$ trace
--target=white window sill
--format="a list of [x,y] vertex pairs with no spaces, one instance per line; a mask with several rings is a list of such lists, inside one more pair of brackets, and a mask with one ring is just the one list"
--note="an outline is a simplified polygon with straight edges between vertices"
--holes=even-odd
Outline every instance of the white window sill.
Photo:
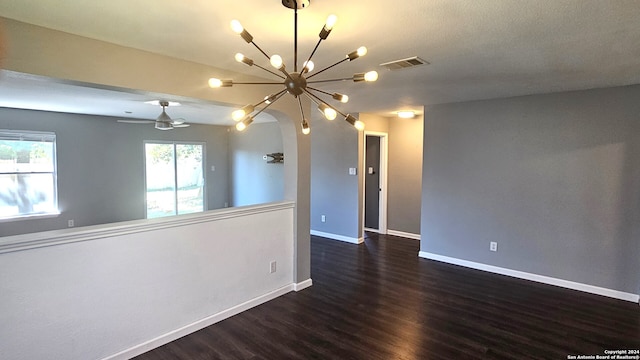
[[62,214],[60,212],[57,212],[53,213],[48,213],[34,214],[4,218],[0,218],[0,223],[13,222],[17,221],[32,220],[40,219],[53,218],[57,217]]

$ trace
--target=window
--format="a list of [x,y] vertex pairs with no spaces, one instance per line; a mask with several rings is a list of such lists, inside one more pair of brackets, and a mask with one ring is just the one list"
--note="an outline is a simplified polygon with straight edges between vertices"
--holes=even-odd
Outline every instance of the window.
[[205,206],[204,181],[204,144],[190,143],[169,143],[145,142],[146,205],[146,218],[153,218],[204,211]]
[[55,133],[0,130],[0,219],[12,219],[21,217],[59,214],[57,203],[56,148],[56,138]]

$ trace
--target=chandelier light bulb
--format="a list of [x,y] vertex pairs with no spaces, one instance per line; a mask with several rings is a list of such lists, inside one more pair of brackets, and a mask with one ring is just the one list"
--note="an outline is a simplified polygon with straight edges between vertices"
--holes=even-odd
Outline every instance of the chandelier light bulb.
[[234,121],[239,121],[243,119],[246,115],[245,111],[241,109],[240,110],[236,110],[232,113],[232,117]]
[[241,62],[246,64],[250,66],[253,66],[254,63],[252,59],[248,58],[241,53],[237,53],[235,56],[235,60],[238,62]]
[[246,129],[253,121],[253,117],[249,116],[250,117],[247,117],[242,121],[236,124],[236,128],[238,131],[242,131]]
[[332,29],[337,21],[337,17],[336,16],[332,14],[327,18],[326,22],[321,31],[319,34],[320,39],[322,40],[326,40]]
[[238,20],[232,20],[231,23],[231,27],[233,31],[237,34],[241,34],[244,30],[243,26],[241,24]]
[[337,93],[335,93],[332,95],[333,99],[337,100],[343,103],[347,103],[349,99],[350,98],[346,95]]
[[305,61],[303,65],[303,72],[307,73],[313,71],[314,67],[314,65],[313,61]]
[[323,103],[319,105],[319,109],[323,114],[327,120],[333,120],[337,117],[337,113],[334,109]]
[[364,123],[356,119],[356,118],[349,114],[349,115],[346,116],[345,121],[346,121],[353,126],[359,131],[365,130],[364,129],[365,126]]
[[370,71],[364,74],[364,80],[368,82],[375,82],[378,78],[378,73],[375,71]]
[[270,59],[270,64],[275,68],[279,70],[283,68],[283,60],[281,56],[277,55],[272,55]]
[[255,108],[254,106],[249,104],[245,106],[241,109],[237,110],[232,113],[232,117],[235,121],[239,121],[249,114],[253,112]]
[[332,14],[328,16],[328,17],[325,24],[325,28],[327,31],[331,31],[335,25],[337,21],[337,16],[333,14]]
[[352,61],[358,58],[367,54],[367,48],[363,46],[348,54],[347,55],[347,59],[348,57],[349,61]]
[[211,88],[228,87],[232,87],[233,85],[233,81],[231,80],[222,80],[215,78],[210,78],[208,82],[208,83]]
[[337,113],[334,109],[328,108],[324,110],[324,114],[327,120],[333,120],[337,117]]
[[215,78],[210,78],[208,82],[209,86],[212,88],[218,88],[222,86],[222,80]]
[[308,135],[310,132],[310,128],[308,123],[306,119],[303,119],[302,126],[302,132],[304,135]]
[[270,104],[274,102],[276,97],[276,95],[274,94],[270,95],[268,95],[264,97],[264,99],[266,104]]

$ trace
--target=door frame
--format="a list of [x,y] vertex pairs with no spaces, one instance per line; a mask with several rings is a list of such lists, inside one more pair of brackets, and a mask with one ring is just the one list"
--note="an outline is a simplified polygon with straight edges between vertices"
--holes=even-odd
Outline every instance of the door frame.
[[[362,216],[363,232],[362,236],[364,237],[364,231],[376,232],[382,234],[387,234],[387,223],[388,171],[388,133],[384,132],[368,131],[364,131],[363,152],[363,161],[362,165],[364,181],[361,191],[362,195]],[[379,206],[379,224],[378,229],[364,228],[365,214],[366,209],[365,202],[365,191],[367,170],[366,165],[366,136],[375,136],[380,138],[380,167],[379,171],[380,177]]]

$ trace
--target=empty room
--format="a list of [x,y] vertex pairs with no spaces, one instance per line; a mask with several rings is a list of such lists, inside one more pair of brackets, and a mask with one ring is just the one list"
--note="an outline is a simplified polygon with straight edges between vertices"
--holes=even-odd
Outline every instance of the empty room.
[[640,2],[621,0],[489,0],[338,1],[334,0],[154,1],[4,0],[0,2],[0,358],[4,360],[66,359],[640,359]]

